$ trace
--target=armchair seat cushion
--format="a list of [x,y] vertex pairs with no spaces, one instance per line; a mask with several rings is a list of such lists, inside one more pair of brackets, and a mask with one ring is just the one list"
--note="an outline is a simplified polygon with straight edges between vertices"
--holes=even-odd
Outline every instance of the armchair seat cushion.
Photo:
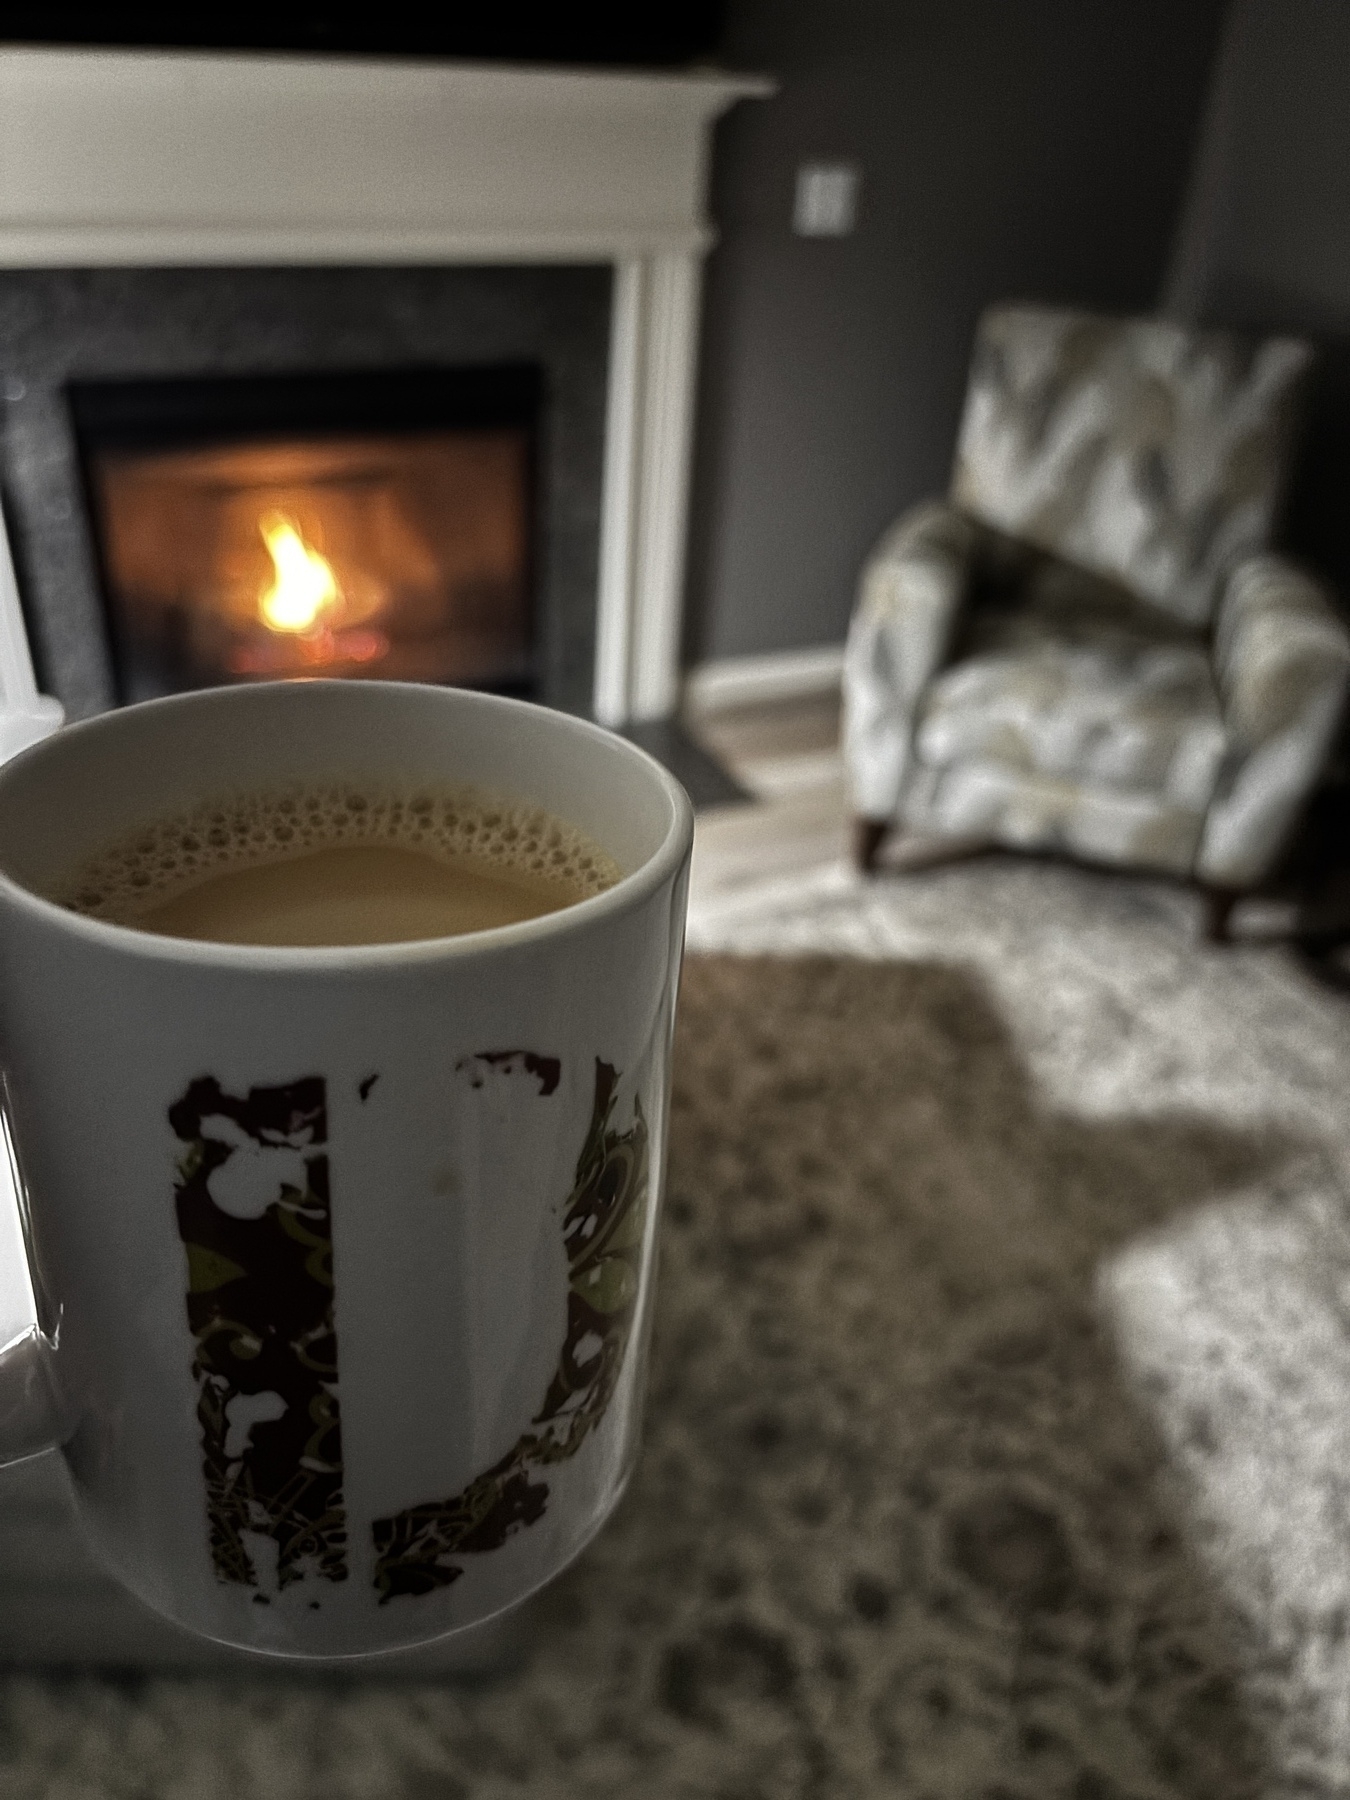
[[1151,642],[1106,622],[1094,633],[1084,619],[1069,638],[1037,632],[1024,615],[1013,614],[999,627],[985,627],[978,649],[937,676],[926,690],[917,715],[917,762],[936,771],[969,761],[1074,783],[1081,789],[1101,788],[1155,796],[1188,810],[1204,810],[1213,795],[1227,744],[1209,657],[1199,643]]
[[1033,851],[1059,851],[1106,864],[1131,864],[1185,876],[1192,870],[1206,815],[1155,793],[1085,786],[1076,780],[1024,772],[1006,763],[971,760],[941,771],[917,763],[911,774],[900,813],[905,827],[922,835],[960,840],[980,839]]

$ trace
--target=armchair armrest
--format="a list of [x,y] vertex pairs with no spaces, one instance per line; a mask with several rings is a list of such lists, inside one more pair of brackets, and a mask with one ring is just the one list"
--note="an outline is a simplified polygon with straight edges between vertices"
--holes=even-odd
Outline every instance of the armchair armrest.
[[1258,555],[1239,564],[1231,573],[1221,599],[1215,633],[1215,669],[1228,747],[1215,796],[1205,821],[1196,873],[1214,887],[1251,887],[1267,873],[1285,846],[1330,751],[1350,684],[1350,631],[1333,609],[1323,587],[1305,572],[1275,555]]
[[922,692],[945,658],[967,591],[981,533],[975,522],[945,502],[926,502],[905,514],[882,538],[863,569],[844,660],[844,750],[856,813],[874,821],[890,820],[898,807],[911,755],[914,717]]

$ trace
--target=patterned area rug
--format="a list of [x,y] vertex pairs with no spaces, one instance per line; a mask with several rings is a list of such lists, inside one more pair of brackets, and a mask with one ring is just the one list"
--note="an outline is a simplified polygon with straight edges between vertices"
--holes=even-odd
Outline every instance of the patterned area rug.
[[858,889],[835,871],[700,916],[684,990],[662,1285],[644,1461],[623,1510],[582,1562],[524,1615],[513,1664],[476,1683],[338,1683],[298,1677],[127,1681],[10,1677],[0,1687],[0,1796],[441,1800],[630,1795],[728,1800],[901,1796],[922,1800],[1231,1800],[1350,1792],[1350,1236],[1346,1229],[1350,1008],[1270,950],[1197,951],[1185,894],[1002,859]]

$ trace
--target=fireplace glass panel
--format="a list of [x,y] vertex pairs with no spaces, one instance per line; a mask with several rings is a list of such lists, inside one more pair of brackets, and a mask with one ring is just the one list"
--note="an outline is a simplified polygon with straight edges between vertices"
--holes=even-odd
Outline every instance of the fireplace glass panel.
[[156,445],[154,421],[103,435],[81,426],[76,412],[121,692],[124,701],[230,682],[309,676],[369,677],[463,684],[528,695],[535,686],[532,574],[534,435],[533,421],[471,422],[440,429],[280,430],[276,423],[243,437],[236,419],[222,441],[210,441],[209,417],[192,420],[196,442]]

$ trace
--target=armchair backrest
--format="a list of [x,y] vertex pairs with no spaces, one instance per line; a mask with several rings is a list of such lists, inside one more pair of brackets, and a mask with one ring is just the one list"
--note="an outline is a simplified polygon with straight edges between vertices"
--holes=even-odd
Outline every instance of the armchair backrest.
[[1209,622],[1227,569],[1269,543],[1314,351],[1308,343],[1283,337],[1254,342],[1226,332],[1194,331],[1160,319],[1124,320],[1030,306],[1000,306],[985,312],[978,328],[951,489],[954,503],[1003,531],[1119,581],[1182,622],[1198,626]]

